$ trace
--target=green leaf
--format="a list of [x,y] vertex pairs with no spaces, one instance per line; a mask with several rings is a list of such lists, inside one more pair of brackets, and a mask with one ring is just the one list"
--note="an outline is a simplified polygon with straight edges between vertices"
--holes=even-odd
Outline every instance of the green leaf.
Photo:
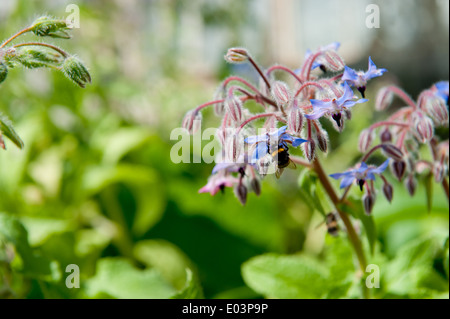
[[339,207],[342,212],[351,214],[354,218],[359,219],[363,225],[365,230],[369,245],[371,254],[373,255],[375,249],[376,239],[377,238],[376,227],[374,220],[373,215],[368,215],[364,212],[363,205],[360,200],[357,200],[350,196],[347,198],[348,204],[345,203],[339,204]]
[[0,213],[0,240],[13,245],[17,254],[10,264],[16,270],[30,277],[43,280],[52,281],[56,281],[61,278],[61,274],[56,262],[53,262],[43,256],[37,254],[30,246],[28,242],[28,235],[26,230],[20,221],[13,217],[3,213]]
[[176,246],[171,243],[164,240],[147,240],[136,243],[133,253],[136,258],[145,265],[157,269],[163,278],[179,291],[176,298],[181,298],[188,295],[192,298],[203,298],[203,293],[200,286],[197,273],[196,268],[186,255]]
[[164,299],[169,298],[175,294],[175,290],[163,279],[158,271],[154,269],[150,269],[140,270],[134,267],[129,260],[119,257],[114,258],[103,258],[98,261],[95,276],[89,279],[85,285],[87,297],[96,298],[107,298],[130,299]]
[[300,298],[321,298],[326,294],[329,286],[327,269],[317,261],[309,257],[301,255],[294,255],[290,256],[273,254],[265,254],[251,259],[242,265],[242,275],[244,280],[249,287],[267,297],[272,298],[283,298],[287,299]]
[[15,131],[12,125],[12,124],[8,118],[0,113],[0,136],[2,134],[11,140],[15,145],[21,149],[24,147],[24,143]]
[[66,220],[58,219],[47,218],[29,217],[24,216],[19,219],[28,231],[29,241],[31,246],[36,246],[40,245],[44,242],[51,236],[55,234],[59,234],[73,229],[70,222]]

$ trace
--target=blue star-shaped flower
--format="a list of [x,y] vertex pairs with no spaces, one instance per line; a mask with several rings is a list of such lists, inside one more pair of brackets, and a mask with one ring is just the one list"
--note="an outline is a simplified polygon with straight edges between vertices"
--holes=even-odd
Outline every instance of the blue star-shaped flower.
[[385,162],[378,167],[369,167],[365,162],[361,162],[360,168],[341,173],[331,174],[330,176],[335,179],[342,179],[340,185],[340,189],[350,186],[355,179],[362,190],[364,184],[366,179],[375,180],[375,174],[381,174],[387,167],[389,162],[389,158]]
[[387,70],[383,68],[378,69],[370,57],[369,58],[368,68],[367,72],[360,71],[356,71],[349,67],[345,65],[345,70],[342,77],[342,80],[347,82],[350,85],[356,87],[361,94],[363,98],[365,97],[364,92],[365,92],[367,81],[375,77],[381,76]]
[[264,134],[260,135],[250,136],[244,140],[244,142],[251,145],[256,144],[256,147],[252,155],[252,163],[270,153],[272,145],[282,146],[288,149],[287,143],[291,143],[293,147],[297,147],[303,143],[308,141],[301,138],[298,138],[286,133],[287,126],[283,126],[277,130]]
[[448,102],[449,94],[449,82],[447,81],[442,81],[435,83],[436,90],[437,88],[436,94],[444,99],[444,101]]
[[368,101],[367,99],[360,99],[354,102],[353,99],[355,98],[353,92],[347,83],[345,82],[343,86],[344,88],[344,92],[342,96],[337,99],[334,99],[330,101],[325,101],[314,99],[310,99],[313,109],[312,113],[305,115],[305,117],[311,120],[317,119],[325,115],[331,115],[336,122],[339,127],[341,126],[341,120],[342,116],[341,113],[344,109],[352,107],[358,103],[362,103]]

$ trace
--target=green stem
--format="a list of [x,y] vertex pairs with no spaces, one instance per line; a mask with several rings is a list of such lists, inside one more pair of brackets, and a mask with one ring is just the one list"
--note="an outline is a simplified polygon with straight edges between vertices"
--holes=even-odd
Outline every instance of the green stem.
[[16,38],[23,34],[28,32],[32,30],[31,26],[26,28],[20,31],[8,39],[4,42],[2,44],[0,47],[0,49],[3,48],[9,43]]
[[[340,200],[323,169],[318,158],[316,157],[312,164],[315,172],[316,172],[320,181],[336,209],[347,230],[347,233],[358,259],[361,271],[364,274],[366,270],[367,263],[362,244],[347,214],[340,209]],[[368,295],[367,287],[363,284],[363,294],[366,299]]]
[[14,44],[14,48],[25,46],[42,46],[50,48],[56,51],[61,54],[64,58],[66,58],[70,55],[68,53],[61,49],[56,46],[50,44],[38,42],[31,42],[27,43],[23,43],[15,45]]

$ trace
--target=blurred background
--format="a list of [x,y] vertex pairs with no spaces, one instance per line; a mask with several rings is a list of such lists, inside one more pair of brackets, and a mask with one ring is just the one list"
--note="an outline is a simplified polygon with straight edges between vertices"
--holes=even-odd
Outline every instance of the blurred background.
[[[83,90],[68,82],[61,74],[47,70],[12,70],[1,86],[0,111],[11,119],[26,146],[21,151],[8,141],[7,151],[0,151],[0,213],[17,218],[27,231],[30,248],[43,263],[23,261],[25,272],[11,274],[0,252],[0,297],[33,298],[117,297],[122,298],[168,298],[187,285],[186,268],[197,279],[206,298],[257,298],[261,296],[246,286],[241,275],[241,263],[264,252],[291,253],[302,251],[321,257],[324,251],[326,229],[321,216],[307,205],[298,192],[298,172],[290,171],[278,182],[272,175],[264,179],[261,197],[250,194],[247,205],[243,208],[230,191],[214,197],[196,193],[206,182],[214,164],[172,164],[169,155],[173,142],[169,137],[172,129],[179,126],[186,111],[211,99],[220,81],[234,72],[255,81],[256,76],[250,68],[227,65],[222,57],[230,46],[246,47],[263,66],[279,63],[295,69],[303,63],[305,51],[337,41],[341,43],[340,53],[350,67],[366,70],[369,55],[378,67],[388,68],[388,73],[370,84],[367,94],[370,101],[374,101],[377,90],[388,83],[397,83],[414,97],[437,81],[449,79],[449,1],[442,1],[270,0],[182,1],[178,0],[154,1],[125,0],[105,1],[8,0],[0,2],[0,39],[6,39],[44,13],[65,18],[67,4],[77,4],[80,9],[80,29],[73,29],[71,40],[47,40],[82,58],[90,70],[94,82]],[[409,197],[401,184],[396,184],[394,200],[390,206],[380,195],[374,213],[378,229],[379,248],[388,259],[395,256],[399,248],[413,238],[434,233],[448,234],[448,203],[441,188],[436,185],[432,213],[427,213],[424,187],[420,184],[415,198]],[[356,108],[352,119],[341,136],[330,132],[331,150],[324,160],[327,173],[342,171],[359,158],[357,143],[360,130],[383,115]],[[65,289],[65,267],[68,263],[80,266],[82,290]],[[380,28],[366,28],[367,4],[378,4],[380,11]],[[218,122],[208,109],[204,114],[204,127],[215,127]],[[145,289],[140,285],[147,280],[157,288]],[[3,256],[7,255],[8,245],[3,243]],[[35,39],[31,34],[22,39]],[[193,156],[201,156],[195,148]]]

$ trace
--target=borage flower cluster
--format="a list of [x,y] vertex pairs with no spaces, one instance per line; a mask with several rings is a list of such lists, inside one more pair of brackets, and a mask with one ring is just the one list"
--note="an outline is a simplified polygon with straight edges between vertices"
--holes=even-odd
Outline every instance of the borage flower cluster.
[[[216,164],[206,185],[199,192],[208,192],[214,195],[220,190],[224,191],[225,187],[233,187],[238,199],[245,205],[248,192],[253,190],[258,196],[261,192],[260,179],[269,173],[275,173],[278,179],[286,167],[294,167],[299,164],[309,168],[319,165],[315,155],[317,151],[326,153],[328,149],[328,134],[323,128],[319,120],[326,118],[338,132],[342,132],[346,121],[351,119],[351,110],[355,105],[367,102],[364,96],[367,82],[371,79],[382,75],[386,70],[378,69],[370,57],[368,71],[356,71],[346,65],[338,53],[339,43],[336,42],[319,48],[315,51],[307,51],[303,64],[300,68],[293,70],[281,65],[274,65],[264,70],[256,63],[245,48],[230,48],[225,56],[225,60],[230,63],[250,63],[260,75],[260,84],[254,85],[240,77],[232,76],[223,81],[216,93],[215,99],[188,112],[183,121],[183,127],[193,133],[202,119],[201,112],[204,107],[214,106],[215,114],[221,118],[221,124],[217,131],[217,138],[223,150],[216,158]],[[275,78],[275,71],[284,72],[292,79],[290,85]],[[247,101],[257,102],[262,111],[254,115],[246,106]],[[305,159],[289,155],[289,147],[301,147]],[[372,181],[374,172],[361,172],[366,165],[362,163],[359,171],[365,178],[357,178],[357,184],[367,177]],[[397,160],[403,155],[394,145],[389,145],[390,151]],[[265,121],[258,133],[254,123],[261,118]],[[363,98],[357,99],[351,87],[357,87]],[[373,182],[366,189],[373,192]],[[382,169],[375,172],[382,175]]]

